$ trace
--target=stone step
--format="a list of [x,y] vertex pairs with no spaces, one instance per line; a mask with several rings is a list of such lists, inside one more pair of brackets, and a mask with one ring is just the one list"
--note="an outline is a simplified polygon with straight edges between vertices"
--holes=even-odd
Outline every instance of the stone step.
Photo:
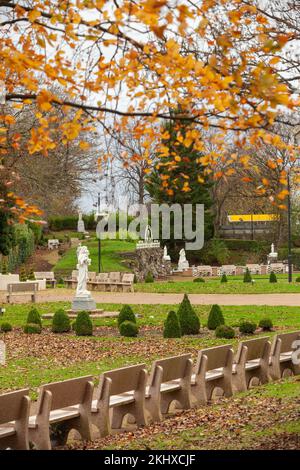
[[[106,312],[102,310],[96,310],[98,311],[93,311],[89,314],[92,319],[103,318],[114,318],[118,317],[119,313],[119,312],[108,311]],[[78,312],[74,312],[69,310],[65,312],[68,314],[68,315],[70,319],[74,319],[78,316],[77,315]],[[42,319],[52,319],[54,315],[53,313],[50,313],[42,315]]]

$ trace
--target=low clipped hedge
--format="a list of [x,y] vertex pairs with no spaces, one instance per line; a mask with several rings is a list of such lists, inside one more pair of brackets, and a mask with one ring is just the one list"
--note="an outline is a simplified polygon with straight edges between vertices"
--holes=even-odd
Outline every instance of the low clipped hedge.
[[221,325],[217,327],[215,331],[215,336],[218,338],[222,338],[231,339],[235,337],[235,331],[232,327],[225,325]]
[[205,283],[205,281],[202,277],[198,277],[198,278],[193,279],[193,282],[196,283]]
[[182,335],[180,323],[177,315],[175,311],[170,311],[164,324],[164,328],[163,333],[164,338],[180,338]]
[[11,324],[8,322],[4,322],[1,324],[0,331],[3,333],[9,332],[13,329]]
[[273,323],[271,319],[269,318],[262,318],[259,323],[259,327],[262,328],[263,331],[271,331],[273,327]]
[[239,327],[239,331],[243,334],[254,334],[256,330],[257,326],[254,322],[246,321],[244,321],[240,323]]
[[119,329],[121,336],[128,337],[136,337],[138,334],[138,327],[136,323],[129,321],[125,321],[120,324]]

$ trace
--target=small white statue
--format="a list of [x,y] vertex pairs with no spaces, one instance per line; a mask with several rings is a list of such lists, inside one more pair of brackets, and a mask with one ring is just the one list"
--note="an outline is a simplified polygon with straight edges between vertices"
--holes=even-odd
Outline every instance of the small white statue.
[[145,242],[152,242],[153,240],[152,230],[150,225],[147,225],[145,231],[144,238]]
[[167,250],[167,246],[164,246],[164,249],[163,260],[170,261],[171,259],[169,255],[168,254]]
[[88,272],[88,267],[91,263],[91,259],[89,257],[89,251],[87,247],[80,245],[77,249],[77,258],[78,280],[76,293],[76,297],[83,297],[90,296],[90,292],[87,290]]
[[82,218],[82,213],[83,212],[79,211],[78,216],[79,216],[77,226],[77,231],[80,233],[85,233],[85,227],[84,222]]
[[189,268],[189,263],[186,258],[185,250],[182,248],[179,253],[178,270],[183,271],[181,270],[185,270]]

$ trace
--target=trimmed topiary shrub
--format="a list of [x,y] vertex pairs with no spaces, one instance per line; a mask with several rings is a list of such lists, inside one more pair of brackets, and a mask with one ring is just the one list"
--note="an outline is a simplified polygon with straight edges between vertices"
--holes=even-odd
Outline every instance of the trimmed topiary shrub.
[[220,325],[216,328],[215,332],[215,336],[218,338],[222,338],[231,339],[235,337],[235,331],[232,327],[224,325]]
[[120,324],[119,329],[121,336],[130,337],[136,337],[138,334],[138,327],[136,323],[129,321],[125,321]]
[[255,323],[248,321],[243,321],[239,326],[239,331],[243,334],[254,334],[257,326]]
[[211,306],[211,309],[208,317],[207,328],[211,330],[215,330],[218,326],[226,324],[225,323],[225,322],[222,311],[219,305],[215,304]]
[[12,326],[11,324],[7,322],[4,322],[1,324],[0,331],[4,333],[12,331]]
[[34,307],[32,307],[28,314],[26,323],[29,324],[36,324],[42,327],[42,322],[40,314],[36,308]]
[[20,270],[19,275],[20,282],[25,282],[27,280],[27,276],[25,266],[21,266]]
[[66,313],[63,309],[58,309],[55,313],[53,317],[52,324],[52,332],[56,333],[60,333],[69,332],[71,329],[70,319]]
[[271,319],[267,318],[262,318],[259,323],[259,327],[262,328],[263,331],[271,331],[273,327],[273,323]]
[[136,323],[136,318],[134,313],[132,309],[129,305],[124,305],[121,310],[118,316],[117,322],[118,324],[118,326],[125,321],[129,321],[135,323]]
[[296,282],[300,282],[300,276],[298,276],[295,280]]
[[39,324],[33,323],[27,323],[23,328],[24,333],[29,334],[40,334],[42,330],[41,326]]
[[154,278],[151,272],[148,272],[145,278],[145,283],[152,283],[154,282]]
[[270,274],[269,278],[269,282],[272,283],[277,283],[277,279],[276,274],[272,271]]
[[34,270],[32,266],[31,266],[28,272],[27,277],[28,280],[34,280],[32,281],[36,280],[35,277]]
[[179,320],[177,315],[175,311],[170,311],[164,324],[164,329],[163,334],[164,338],[180,338],[181,336],[181,328]]
[[250,272],[248,268],[246,268],[246,270],[244,274],[244,277],[243,282],[246,283],[251,283],[252,281],[252,277]]
[[192,307],[188,297],[186,293],[179,307],[178,312],[178,318],[180,323],[182,335],[198,334],[200,329],[200,321],[196,313]]
[[222,283],[227,283],[228,281],[227,277],[225,273],[223,273],[223,274],[220,281]]
[[87,311],[83,311],[78,313],[75,321],[74,328],[75,332],[77,336],[91,336],[93,333],[93,325],[89,315]]
[[6,260],[3,260],[1,266],[1,273],[4,274],[8,274],[8,264]]
[[199,277],[192,280],[194,281],[192,282],[197,283],[204,283],[205,281],[203,278]]

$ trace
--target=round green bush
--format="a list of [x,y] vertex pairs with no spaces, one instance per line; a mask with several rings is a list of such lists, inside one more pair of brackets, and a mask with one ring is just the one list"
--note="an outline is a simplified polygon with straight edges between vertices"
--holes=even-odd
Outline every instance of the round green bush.
[[124,321],[124,322],[120,324],[119,329],[121,336],[128,337],[136,337],[138,334],[138,327],[136,323],[128,321]]
[[75,332],[77,336],[91,336],[93,333],[93,325],[89,315],[87,311],[83,311],[78,313],[75,321],[74,328]]
[[188,297],[185,293],[183,300],[180,305],[178,311],[178,316],[181,328],[182,335],[189,335],[198,334],[200,329],[200,321],[196,313],[192,307]]
[[1,329],[0,327],[1,332],[5,333],[8,332],[12,331],[12,326],[11,324],[7,322],[3,322],[1,325]]
[[136,318],[134,313],[132,309],[129,305],[124,305],[121,309],[117,320],[118,326],[125,321],[129,321],[135,323],[136,323]]
[[151,272],[148,272],[145,278],[145,283],[152,283],[154,282],[154,278]]
[[228,281],[227,277],[225,273],[223,273],[220,281],[222,283],[227,283]]
[[222,311],[219,305],[215,304],[211,306],[211,309],[208,317],[207,328],[211,330],[215,330],[218,326],[226,324],[225,323],[225,322]]
[[277,283],[277,279],[276,274],[272,271],[270,274],[269,278],[269,282],[272,283]]
[[250,272],[248,268],[247,268],[244,274],[244,277],[243,282],[246,283],[251,283],[252,281],[252,277]]
[[23,329],[24,333],[29,334],[40,334],[42,330],[41,326],[39,324],[33,323],[28,323],[24,325]]
[[235,337],[235,331],[232,327],[224,325],[220,325],[216,328],[215,332],[215,336],[218,338],[222,338],[231,339]]
[[295,280],[295,282],[300,282],[300,276],[298,276]]
[[259,323],[259,327],[263,329],[263,331],[271,331],[273,327],[273,323],[271,319],[267,318],[262,318]]
[[163,334],[164,338],[180,338],[181,336],[181,328],[179,320],[177,315],[175,311],[170,311],[164,324],[164,329]]
[[205,280],[203,278],[199,277],[192,280],[194,281],[192,282],[197,283],[205,283]]
[[71,328],[70,321],[69,317],[63,309],[58,309],[55,313],[53,317],[52,324],[52,332],[57,333],[69,332]]
[[248,321],[243,321],[239,326],[239,331],[243,334],[254,334],[255,331],[257,326],[255,323]]
[[40,314],[36,308],[34,307],[32,307],[28,314],[27,319],[27,324],[36,324],[42,327],[42,322]]

